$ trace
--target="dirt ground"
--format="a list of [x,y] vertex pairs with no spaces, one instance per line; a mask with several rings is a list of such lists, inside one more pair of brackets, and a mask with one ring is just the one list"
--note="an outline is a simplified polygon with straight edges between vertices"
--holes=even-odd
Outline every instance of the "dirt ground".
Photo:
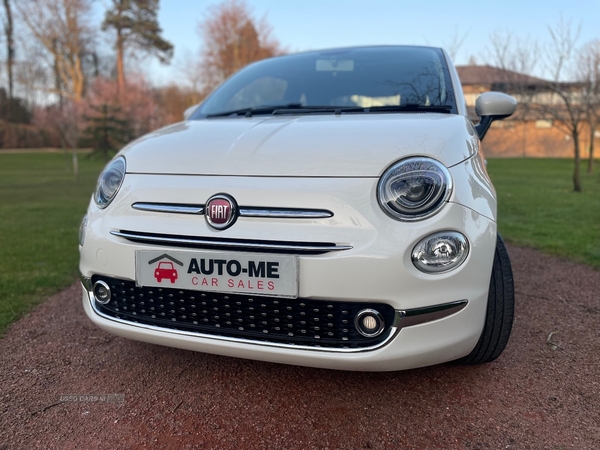
[[[111,449],[124,448],[313,449],[600,449],[600,272],[530,250],[509,246],[516,280],[517,308],[513,334],[506,350],[496,362],[481,366],[439,366],[395,373],[362,373],[329,371],[242,360],[166,348],[113,337],[96,328],[83,314],[78,283],[53,297],[11,327],[0,343],[0,449]],[[114,394],[118,396],[93,398],[102,394]]]

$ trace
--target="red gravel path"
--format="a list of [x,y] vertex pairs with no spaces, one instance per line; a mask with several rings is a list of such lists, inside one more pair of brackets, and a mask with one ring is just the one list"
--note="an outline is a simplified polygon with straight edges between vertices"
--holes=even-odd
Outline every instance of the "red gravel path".
[[[80,303],[80,287],[76,284],[47,301],[11,328],[0,344],[0,449],[58,448],[62,449],[127,448],[212,448],[227,449],[262,448],[285,449],[327,448],[504,449],[600,449],[600,272],[527,249],[509,247],[516,278],[517,312],[512,338],[504,354],[495,362],[482,366],[466,367],[446,365],[396,373],[352,373],[294,367],[194,353],[125,340],[102,332],[85,319]],[[108,394],[124,394],[124,403],[80,402],[58,403],[61,394]]]

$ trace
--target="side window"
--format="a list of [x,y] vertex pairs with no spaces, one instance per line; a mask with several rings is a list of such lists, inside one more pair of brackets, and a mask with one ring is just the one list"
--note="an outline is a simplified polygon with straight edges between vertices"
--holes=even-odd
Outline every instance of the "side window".
[[269,77],[261,77],[251,82],[235,93],[227,103],[225,110],[233,110],[245,108],[282,104],[288,85],[287,81],[279,78]]

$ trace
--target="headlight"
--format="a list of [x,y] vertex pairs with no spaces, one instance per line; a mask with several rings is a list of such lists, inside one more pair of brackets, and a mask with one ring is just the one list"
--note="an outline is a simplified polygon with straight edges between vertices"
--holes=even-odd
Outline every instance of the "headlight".
[[99,177],[94,199],[96,204],[101,208],[106,208],[115,197],[123,182],[126,170],[126,163],[125,158],[121,156],[109,163]]
[[422,220],[435,214],[449,198],[452,190],[452,179],[450,173],[444,165],[434,159],[423,157],[413,157],[398,162],[387,169],[379,181],[378,190],[378,200],[383,210],[394,219],[405,221],[411,221]]
[[411,257],[412,261],[416,268],[423,272],[432,274],[448,272],[460,266],[466,260],[469,250],[469,246],[467,238],[459,232],[451,231],[444,231],[435,233],[423,239],[414,247]]

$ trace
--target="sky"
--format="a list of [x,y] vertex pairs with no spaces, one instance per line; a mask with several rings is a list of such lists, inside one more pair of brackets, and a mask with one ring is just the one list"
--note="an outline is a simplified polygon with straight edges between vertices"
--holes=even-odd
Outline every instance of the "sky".
[[[548,25],[556,24],[561,17],[572,22],[574,26],[582,26],[578,43],[582,44],[593,39],[600,39],[600,0],[572,0],[568,1],[548,0],[503,0],[456,1],[448,0],[245,0],[257,20],[264,16],[273,29],[272,35],[290,52],[358,45],[387,44],[412,44],[451,47],[453,39],[464,40],[455,57],[455,65],[466,64],[473,54],[480,63],[484,63],[490,35],[494,30],[505,30],[524,38],[528,36],[547,43],[549,39]],[[160,0],[159,21],[165,38],[174,44],[175,54],[171,66],[163,66],[151,59],[144,61],[150,79],[156,86],[176,81],[179,75],[178,69],[185,54],[199,52],[202,44],[197,25],[207,17],[210,7],[219,4],[219,0]]]

